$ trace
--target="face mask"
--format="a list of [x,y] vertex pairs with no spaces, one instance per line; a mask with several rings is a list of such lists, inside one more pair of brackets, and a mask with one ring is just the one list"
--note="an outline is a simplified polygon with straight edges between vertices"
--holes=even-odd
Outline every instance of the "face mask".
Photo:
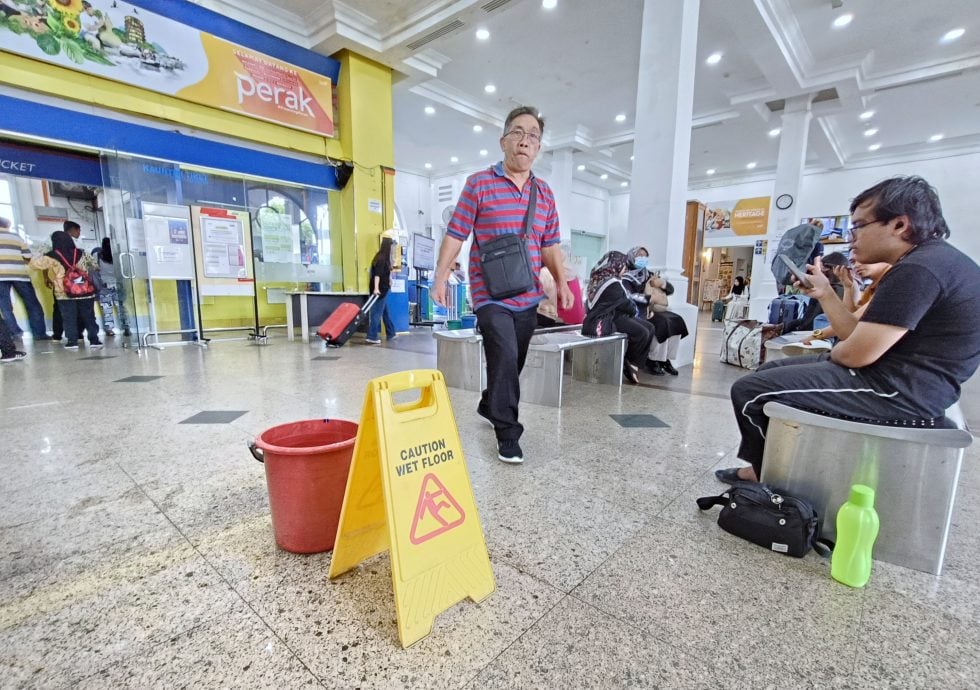
[[643,256],[639,256],[634,259],[634,265],[639,269],[644,269],[648,266],[649,257]]

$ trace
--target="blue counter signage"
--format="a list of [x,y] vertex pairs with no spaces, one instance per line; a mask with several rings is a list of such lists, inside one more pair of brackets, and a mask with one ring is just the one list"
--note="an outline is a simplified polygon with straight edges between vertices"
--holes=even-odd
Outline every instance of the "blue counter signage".
[[75,183],[99,187],[103,184],[99,157],[89,156],[72,153],[41,149],[10,143],[0,142],[0,173]]

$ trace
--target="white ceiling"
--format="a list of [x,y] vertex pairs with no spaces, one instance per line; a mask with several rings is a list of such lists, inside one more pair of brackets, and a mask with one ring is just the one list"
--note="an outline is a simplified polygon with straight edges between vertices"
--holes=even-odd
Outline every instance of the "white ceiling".
[[[545,150],[572,148],[576,162],[587,167],[575,176],[617,192],[629,176],[643,0],[559,0],[555,10],[544,10],[540,0],[278,0],[200,0],[203,5],[326,54],[347,47],[391,66],[399,76],[394,90],[395,162],[399,169],[435,176],[471,169],[497,158],[501,119],[514,105],[527,103],[537,106],[546,117]],[[837,97],[814,105],[807,162],[811,168],[828,169],[980,150],[980,15],[977,0],[888,0],[843,0],[843,8],[833,9],[831,0],[701,0],[690,168],[692,185],[772,175],[779,142],[767,132],[779,126],[780,115],[767,104],[796,96],[834,89]],[[961,39],[944,45],[940,37],[957,26],[966,29]],[[853,12],[853,21],[844,28],[832,28],[834,18]],[[703,61],[714,51],[724,54],[720,63],[711,67]],[[478,27],[491,31],[488,42],[475,39]],[[868,122],[858,118],[868,108],[876,112]],[[498,87],[493,95],[483,92],[487,82]],[[871,126],[880,130],[870,138],[863,134]],[[929,143],[932,134],[944,134],[942,141]],[[622,124],[613,119],[619,112],[628,116]],[[436,108],[434,116],[423,113],[426,105]],[[750,174],[745,167],[751,161],[758,165]]]

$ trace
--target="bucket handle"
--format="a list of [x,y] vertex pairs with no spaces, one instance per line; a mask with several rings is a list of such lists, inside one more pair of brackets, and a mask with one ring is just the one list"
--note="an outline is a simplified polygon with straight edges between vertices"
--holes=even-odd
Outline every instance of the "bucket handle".
[[264,463],[264,453],[257,446],[255,440],[248,442],[248,448],[251,453],[255,459],[261,463]]

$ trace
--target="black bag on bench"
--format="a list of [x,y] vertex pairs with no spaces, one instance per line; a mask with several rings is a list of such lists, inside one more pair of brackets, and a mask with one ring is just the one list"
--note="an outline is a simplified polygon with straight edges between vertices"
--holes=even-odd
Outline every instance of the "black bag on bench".
[[822,556],[829,556],[834,543],[819,539],[818,516],[811,503],[805,499],[781,494],[768,485],[751,482],[738,482],[722,495],[697,498],[697,505],[703,511],[717,505],[723,506],[717,524],[725,531],[776,552],[799,558],[803,557],[812,547]]

